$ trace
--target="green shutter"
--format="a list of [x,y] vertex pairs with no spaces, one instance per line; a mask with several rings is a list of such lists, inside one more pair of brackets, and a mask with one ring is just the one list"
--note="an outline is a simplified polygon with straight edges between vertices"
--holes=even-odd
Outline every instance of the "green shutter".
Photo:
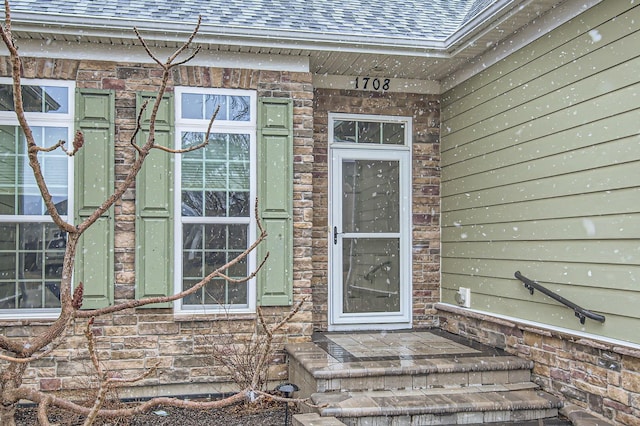
[[[174,155],[154,148],[148,155],[137,179],[136,190],[136,298],[172,295],[173,269],[173,169]],[[157,115],[155,126],[155,144],[168,147],[173,147],[173,96],[166,94]],[[156,93],[137,93],[137,111],[139,111],[144,101],[149,99],[149,104],[141,121],[142,127],[138,140],[139,145],[146,143],[149,127],[149,119]],[[144,306],[152,308],[164,308],[171,307],[171,303]]]
[[269,252],[269,258],[257,277],[258,303],[263,306],[284,306],[293,304],[292,288],[293,276],[293,112],[293,100],[280,98],[260,98],[259,102],[258,117],[258,192],[259,216],[268,234],[267,239],[258,246],[258,257],[259,261]]
[[[114,120],[115,109],[114,92],[109,90],[80,89],[76,90],[76,128],[84,133],[85,144],[75,156],[75,219],[77,224],[88,217],[112,193],[114,186],[114,143],[115,139]],[[80,239],[75,262],[75,282],[84,282],[84,295],[83,308],[91,309],[105,307],[113,302],[114,278],[114,214],[112,208],[88,228]]]

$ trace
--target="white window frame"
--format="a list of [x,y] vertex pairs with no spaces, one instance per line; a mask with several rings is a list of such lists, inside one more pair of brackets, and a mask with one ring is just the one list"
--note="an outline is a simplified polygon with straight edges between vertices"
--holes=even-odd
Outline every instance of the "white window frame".
[[[227,133],[248,134],[250,138],[250,185],[249,198],[251,203],[249,216],[245,218],[233,217],[182,217],[182,188],[181,183],[182,167],[181,154],[177,156],[175,163],[174,204],[174,295],[182,291],[183,277],[182,262],[183,224],[188,223],[217,224],[248,224],[248,236],[247,247],[255,241],[256,236],[255,203],[257,191],[257,93],[252,90],[188,87],[176,87],[174,91],[175,97],[175,145],[177,149],[181,148],[181,136],[183,132],[199,132],[206,133],[209,123],[209,119],[188,119],[182,118],[182,94],[186,93],[237,96],[248,96],[250,100],[250,119],[246,121],[215,120],[211,129],[211,134],[220,133]],[[174,302],[174,310],[177,315],[236,313],[254,313],[256,309],[256,279],[254,278],[247,282],[247,305],[206,305],[183,307],[183,300],[179,299]],[[248,272],[254,271],[256,267],[256,249],[247,258]]]
[[[25,116],[30,127],[64,127],[68,128],[65,148],[72,149],[75,113],[75,81],[70,81],[39,79],[21,79],[22,86],[33,86],[66,87],[68,91],[68,113],[57,113],[25,112]],[[0,309],[0,319],[21,319],[25,318],[36,319],[56,319],[60,312],[60,308],[29,308],[19,309]],[[74,157],[68,157],[67,176],[67,215],[61,217],[68,222],[73,222],[75,209],[74,204]],[[39,223],[53,222],[49,215],[0,215],[0,223]],[[19,126],[15,111],[0,111],[0,125]],[[13,85],[12,79],[7,77],[0,77],[0,84]],[[48,153],[40,153],[39,156],[46,156]]]

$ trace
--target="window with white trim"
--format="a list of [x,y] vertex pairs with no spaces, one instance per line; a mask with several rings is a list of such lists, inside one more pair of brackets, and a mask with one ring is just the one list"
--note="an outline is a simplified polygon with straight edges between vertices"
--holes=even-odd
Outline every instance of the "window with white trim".
[[[24,133],[18,123],[14,110],[14,102],[11,79],[3,78],[0,82],[0,315],[57,312],[60,306],[59,289],[62,271],[62,262],[66,245],[66,234],[55,225],[48,214],[29,163]],[[74,84],[70,82],[35,80],[22,80],[24,110],[37,144],[42,147],[51,147],[61,140],[72,141],[74,118]],[[72,217],[73,171],[73,159],[59,149],[49,152],[42,152],[38,155],[44,177],[58,212],[67,220],[68,215]]]
[[[255,234],[254,203],[256,192],[256,93],[252,91],[179,87],[175,89],[176,109],[176,148],[187,148],[203,143],[210,119],[216,108],[220,108],[209,137],[209,144],[204,148],[179,155],[176,161],[176,222],[176,292],[192,287],[213,271],[235,258],[250,245]],[[255,280],[238,283],[222,279],[214,279],[197,292],[177,302],[177,310],[185,312],[214,312],[222,310],[251,311],[255,309]],[[252,255],[225,271],[225,275],[235,279],[246,277],[255,267],[255,254]]]

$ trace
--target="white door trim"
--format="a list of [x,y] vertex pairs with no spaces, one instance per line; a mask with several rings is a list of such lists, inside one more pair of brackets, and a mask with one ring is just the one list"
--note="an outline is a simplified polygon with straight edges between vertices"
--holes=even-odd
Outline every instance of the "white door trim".
[[[335,114],[329,114],[329,126],[330,142],[332,138],[333,119],[365,120],[407,122],[406,145],[382,145],[347,143],[330,143],[329,154],[329,201],[328,206],[329,222],[328,232],[329,254],[328,310],[328,330],[333,331],[362,330],[385,330],[410,328],[412,323],[412,230],[411,223],[412,189],[411,178],[412,172],[411,149],[411,119],[407,117],[390,117]],[[400,165],[399,185],[400,197],[400,232],[391,236],[399,236],[401,244],[400,249],[400,312],[378,313],[343,313],[343,295],[342,283],[343,277],[341,257],[342,253],[342,236],[349,237],[349,234],[340,234],[334,245],[334,226],[342,227],[341,221],[343,192],[341,163],[343,159],[366,160],[398,160]],[[366,237],[365,233],[357,236]]]

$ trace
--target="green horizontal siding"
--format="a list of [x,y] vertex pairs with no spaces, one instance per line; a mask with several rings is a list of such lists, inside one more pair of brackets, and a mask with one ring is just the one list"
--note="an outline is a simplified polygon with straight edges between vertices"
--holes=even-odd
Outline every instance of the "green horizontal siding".
[[[620,340],[635,341],[630,335],[637,334],[637,329],[629,331],[629,325],[636,321],[632,318],[618,315],[607,315],[605,324],[587,319],[584,325],[579,323],[578,319],[574,316],[573,311],[558,304],[553,304],[540,303],[541,296],[537,291],[533,297],[536,302],[528,302],[521,299],[512,299],[503,297],[497,298],[493,296],[487,297],[481,294],[476,298],[472,288],[472,299],[476,299],[475,303],[487,306],[499,304],[501,308],[500,315],[506,315],[512,317],[522,317],[522,312],[534,312],[537,319],[544,319],[545,324],[567,328],[570,324],[575,324],[575,329],[580,331],[597,335],[603,335],[603,329],[606,329],[606,337]],[[454,291],[444,289],[442,298],[452,300],[454,296]],[[527,290],[523,288],[523,292],[529,294]],[[582,307],[588,309],[588,305]]]
[[[551,33],[532,42],[525,48],[508,56],[495,67],[489,67],[462,85],[456,87],[444,94],[441,101],[443,108],[441,118],[446,121],[463,112],[478,106],[492,97],[501,97],[513,90],[518,89],[521,84],[541,76],[563,65],[568,64],[610,44],[625,36],[632,35],[640,24],[634,14],[633,9],[638,6],[628,2],[609,2],[605,10],[602,5],[598,6],[600,12],[594,13],[595,8],[588,12],[580,15],[569,23],[558,28]],[[602,37],[601,43],[594,43],[589,33],[595,29]],[[575,69],[571,71],[578,78],[582,69]],[[494,72],[498,66],[501,72]],[[521,79],[515,78],[521,74]]]
[[[605,337],[640,343],[640,309],[640,158],[640,140],[638,124],[640,113],[640,6],[625,2],[600,4],[444,94],[442,114],[442,301],[454,304],[457,287],[471,288],[471,308],[586,332]],[[533,296],[513,275],[517,270],[581,306],[607,316],[604,324],[589,320],[582,326],[571,310],[537,291]]]
[[[567,152],[579,149],[584,150],[605,142],[614,141],[637,135],[637,131],[634,127],[638,121],[638,113],[636,109],[632,109],[623,113],[591,122],[554,133],[540,136],[544,131],[544,127],[524,126],[518,130],[518,140],[516,141],[507,132],[491,136],[491,146],[495,149],[491,154],[491,166],[485,160],[485,153],[481,143],[465,145],[448,154],[449,160],[459,158],[459,162],[451,161],[447,164],[447,179],[452,180],[462,177],[506,167],[516,167],[520,164],[529,161],[559,155],[565,156]],[[609,126],[614,120],[615,126]],[[625,150],[634,149],[625,147]]]
[[[512,281],[513,275],[504,279],[492,277],[471,277],[460,275],[452,275],[447,278],[457,282],[460,286],[472,288],[472,298],[481,297],[490,304],[490,299],[499,293],[501,299],[507,299],[523,306],[527,306],[532,310],[537,309],[536,305],[543,305],[540,309],[553,308],[562,308],[557,311],[571,310],[553,299],[537,291],[532,296],[523,284],[515,285]],[[636,316],[637,307],[640,302],[640,294],[629,290],[613,292],[609,289],[597,288],[590,288],[588,292],[583,291],[574,285],[565,285],[553,282],[537,281],[542,285],[579,305],[585,309],[596,308],[600,299],[611,299],[611,305],[615,305],[617,309],[605,310],[598,310],[608,317],[615,316],[622,316],[630,318]],[[565,324],[555,324],[561,326]]]
[[[506,111],[485,121],[479,122],[452,135],[442,137],[443,149],[441,163],[445,166],[477,156],[495,152],[521,142],[540,138],[570,129],[576,129],[589,123],[608,118],[615,120],[617,115],[637,109],[640,84],[636,83],[603,95],[596,98],[571,100],[564,96],[556,94],[540,99],[533,100],[529,104]],[[628,68],[627,73],[632,75],[637,79],[637,65],[636,69]],[[608,77],[606,73],[601,79],[611,78],[611,85],[616,85],[617,77]],[[581,87],[586,91],[591,90],[591,85]],[[447,148],[450,146],[455,147],[453,151]],[[526,132],[524,138],[522,132]]]
[[492,205],[525,199],[536,199],[633,187],[640,185],[640,173],[636,173],[640,168],[640,151],[637,136],[584,149],[580,149],[528,163],[499,168],[470,176],[448,181],[442,192],[447,202],[458,208],[474,207],[478,198],[485,205]]
[[[591,288],[612,289],[630,291],[637,290],[637,278],[640,274],[640,266],[629,265],[595,264],[576,262],[570,264],[563,261],[548,261],[538,260],[523,262],[517,259],[485,259],[448,258],[442,260],[442,272],[446,277],[456,275],[465,276],[471,281],[477,277],[513,280],[515,271],[519,271],[528,278],[536,278],[536,274],[543,269],[548,277],[553,277],[557,284],[574,285]],[[476,283],[466,282],[478,290],[482,290],[482,285],[492,286],[492,281],[485,282],[481,281]],[[520,289],[513,282],[509,280],[511,289]],[[520,297],[526,296],[517,290]],[[488,290],[480,291],[490,295]]]
[[609,239],[623,240],[625,239],[640,240],[640,212],[632,215],[624,214],[569,218],[553,218],[549,220],[540,220],[481,224],[477,223],[469,225],[458,223],[451,226],[442,227],[441,241],[450,242],[488,241],[492,242],[521,240],[532,241],[570,240],[600,240],[601,236],[605,236]]
[[623,213],[638,213],[639,207],[633,200],[640,200],[640,187],[600,192],[590,194],[566,195],[554,198],[528,201],[522,196],[523,202],[493,206],[478,206],[472,209],[456,210],[451,210],[448,203],[443,201],[443,216],[442,221],[443,227],[476,224],[518,222],[523,221],[562,218],[585,218],[602,215],[611,215]]

